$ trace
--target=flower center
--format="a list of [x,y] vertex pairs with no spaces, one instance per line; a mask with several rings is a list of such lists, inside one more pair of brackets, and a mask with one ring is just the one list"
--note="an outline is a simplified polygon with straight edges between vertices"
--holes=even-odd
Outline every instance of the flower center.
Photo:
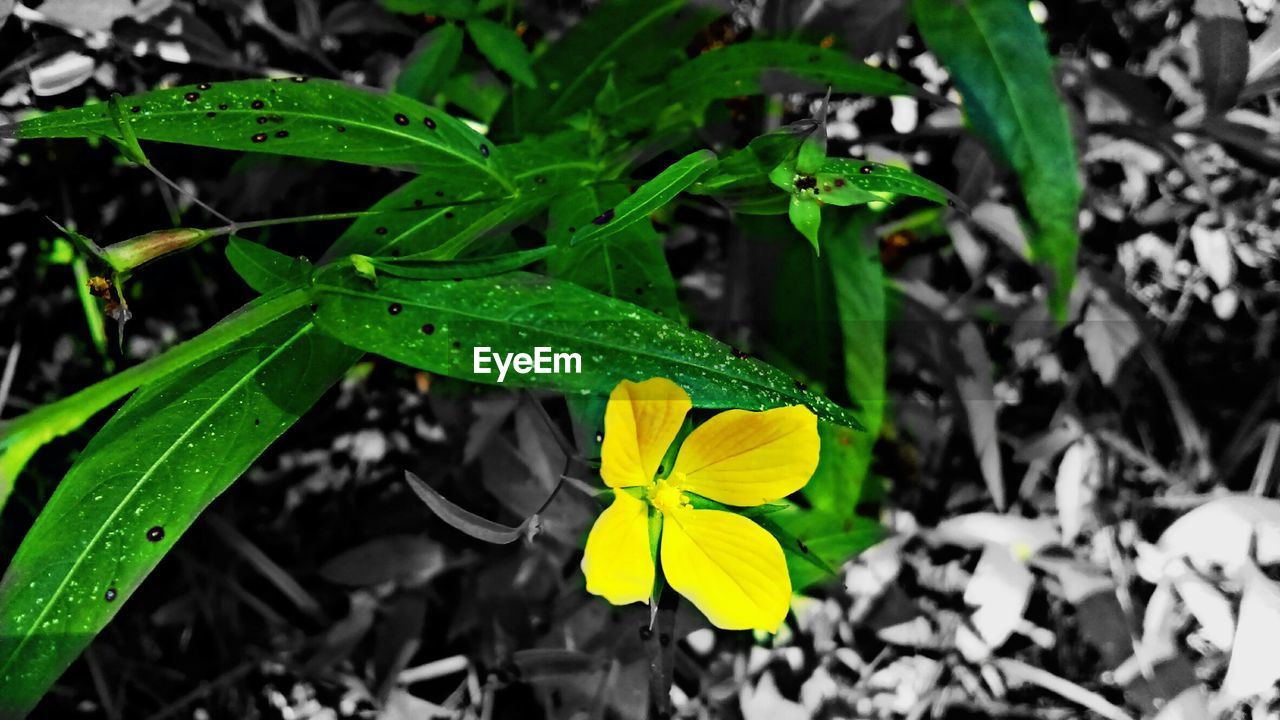
[[673,474],[670,478],[657,480],[649,486],[647,495],[650,503],[660,511],[664,513],[670,513],[689,505],[689,499],[681,490],[684,478],[683,473]]

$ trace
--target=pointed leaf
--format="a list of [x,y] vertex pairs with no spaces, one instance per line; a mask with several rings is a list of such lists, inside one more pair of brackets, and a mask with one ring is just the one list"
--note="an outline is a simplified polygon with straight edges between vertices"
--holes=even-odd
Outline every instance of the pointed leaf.
[[261,244],[233,236],[229,240],[226,250],[227,258],[235,271],[254,290],[263,294],[291,285],[302,285],[309,278],[312,268],[311,264],[304,258],[292,258],[272,250]]
[[397,93],[429,103],[453,72],[461,56],[464,32],[453,23],[445,23],[427,33],[419,44],[406,60],[396,81],[394,88]]
[[0,717],[22,717],[110,619],[207,505],[225,489],[357,359],[360,353],[320,334],[302,309],[228,346],[207,362],[147,387],[133,397],[93,439],[64,478],[20,546],[0,584],[0,708]]
[[821,214],[820,203],[810,197],[800,194],[792,195],[788,210],[791,223],[811,244],[815,252],[819,252],[819,241],[818,236],[821,220]]
[[798,389],[791,378],[771,366],[737,354],[720,342],[624,302],[593,293],[570,283],[518,272],[490,278],[454,281],[420,281],[381,276],[376,289],[349,269],[336,266],[319,271],[316,282],[319,324],[329,333],[354,345],[431,372],[483,383],[498,383],[498,371],[490,355],[486,366],[477,367],[477,351],[502,354],[532,353],[536,347],[550,348],[550,353],[579,353],[580,363],[563,359],[560,372],[522,374],[510,369],[501,382],[507,386],[552,388],[567,393],[609,393],[623,378],[638,381],[659,376],[669,378],[688,391],[696,406],[759,409],[804,403],[822,418],[856,427],[858,421],[826,398]]
[[[225,150],[249,151],[409,169],[467,182],[469,187],[484,186],[505,187],[490,143],[466,125],[443,112],[408,98],[322,79],[295,78],[211,83],[158,90],[121,99],[130,126],[138,139],[188,144]],[[108,137],[121,140],[105,103],[31,117],[17,124],[18,139],[58,137]]]
[[493,66],[511,76],[514,80],[532,89],[537,86],[537,80],[530,66],[530,56],[522,40],[512,29],[486,19],[477,17],[467,21],[467,31],[478,49]]
[[1035,231],[1031,239],[1034,258],[1051,271],[1050,307],[1060,320],[1065,318],[1068,297],[1075,277],[1078,245],[1078,210],[1081,194],[1075,149],[1065,107],[1055,88],[1051,63],[1041,32],[1024,0],[913,0],[913,12],[924,40],[952,74],[963,99],[966,116],[978,135],[1017,172]]
[[710,169],[716,162],[715,153],[709,150],[701,150],[690,154],[668,167],[651,180],[645,183],[633,194],[618,204],[616,208],[609,208],[592,220],[590,225],[574,234],[570,241],[571,245],[600,241],[616,235],[636,223],[646,220],[651,214],[666,204]]
[[636,94],[622,102],[613,117],[625,127],[641,126],[654,118],[668,106],[679,103],[697,118],[712,101],[771,92],[821,92],[829,86],[834,92],[882,96],[905,95],[928,95],[923,90],[892,73],[851,59],[842,53],[791,41],[767,40],[734,44],[703,53],[672,71],[664,82]]
[[558,245],[558,250],[548,261],[548,272],[553,277],[570,281],[595,292],[627,301],[674,320],[680,316],[674,280],[663,253],[662,239],[647,223],[637,223],[602,242],[570,246],[569,239],[577,228],[584,227],[608,208],[614,207],[627,196],[623,188],[608,186],[588,186],[565,195],[551,206],[548,233],[549,241]]

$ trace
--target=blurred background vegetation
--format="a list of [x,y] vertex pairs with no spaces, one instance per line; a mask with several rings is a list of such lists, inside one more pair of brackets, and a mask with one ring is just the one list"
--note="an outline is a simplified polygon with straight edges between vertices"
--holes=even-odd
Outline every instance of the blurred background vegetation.
[[[1257,639],[1280,637],[1279,379],[1275,349],[1280,307],[1280,27],[1272,0],[1054,0],[1029,4],[1044,33],[1072,123],[1083,184],[1078,271],[1063,327],[1046,313],[1044,277],[1031,266],[1010,172],[964,129],[956,106],[904,98],[833,97],[829,154],[905,161],[973,208],[922,221],[912,205],[876,222],[880,262],[891,281],[887,412],[863,504],[893,535],[798,601],[787,629],[774,639],[713,631],[691,613],[676,617],[674,704],[681,716],[778,720],[808,717],[1044,717],[1181,718],[1274,716],[1280,646]],[[413,501],[400,477],[406,468],[432,479],[464,507],[509,522],[535,511],[566,462],[535,401],[568,427],[558,398],[485,394],[370,356],[349,374],[208,511],[45,699],[37,718],[645,717],[649,679],[642,608],[615,609],[583,593],[576,561],[593,506],[571,501],[551,506],[538,539],[495,548],[458,533]],[[422,72],[437,18],[366,0],[9,0],[0,12],[0,113],[63,107],[164,86],[279,74],[325,76],[414,94],[481,123],[497,110],[506,87],[468,39],[456,69],[441,85]],[[0,408],[6,418],[70,393],[198,333],[254,296],[211,244],[134,279],[124,347],[83,289],[86,277],[48,217],[95,238],[123,239],[180,221],[190,203],[102,142],[0,142]],[[830,293],[807,245],[775,217],[735,223],[717,207],[689,204],[660,227],[683,307],[699,329],[820,376],[833,355],[813,311]],[[240,219],[364,209],[405,180],[389,170],[149,143],[150,160],[219,211]],[[755,33],[796,37],[870,60],[954,101],[953,86],[899,0],[764,1],[714,5],[724,18],[687,39],[691,54]],[[11,554],[100,418],[36,456],[0,518],[0,558]],[[584,3],[533,1],[494,8],[531,49],[579,20]],[[315,258],[343,228],[340,224],[278,227],[261,236],[283,252]],[[726,120],[707,132],[709,144],[740,145],[760,131],[761,107],[734,100],[716,105]],[[779,95],[782,122],[809,116],[819,97]]]

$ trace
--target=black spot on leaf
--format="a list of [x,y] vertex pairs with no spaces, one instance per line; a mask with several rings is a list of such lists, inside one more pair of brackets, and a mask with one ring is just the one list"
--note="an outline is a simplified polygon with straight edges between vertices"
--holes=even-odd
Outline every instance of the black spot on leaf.
[[615,218],[615,209],[610,208],[592,220],[592,223],[598,226],[603,225]]
[[422,325],[421,330],[424,334],[429,335],[433,334],[435,331],[435,326],[430,323]]
[[209,83],[201,83],[197,86],[197,90],[206,91],[212,88],[212,85]]
[[113,602],[117,597],[117,590],[114,588],[108,588],[104,594],[104,599],[108,602]]
[[146,539],[153,543],[159,542],[165,538],[165,532],[162,526],[154,526],[146,531]]
[[401,304],[397,303],[391,303],[388,307],[388,311],[390,315],[398,315],[403,309]]
[[435,121],[429,117],[425,117],[423,121],[424,125],[429,129],[434,130],[436,129],[437,125]]
[[483,157],[488,158],[490,155],[490,148],[485,144],[480,144],[480,151]]
[[289,135],[288,131],[284,130],[280,130],[275,133],[276,138],[285,138]]
[[378,226],[380,227],[375,228],[375,233],[379,235],[386,235],[388,232],[388,228],[383,226]]
[[403,114],[398,113],[394,115],[394,120],[398,125],[405,126],[409,124],[409,118]]
[[873,167],[869,165],[865,165],[860,168],[859,172],[865,175],[873,173]]
[[263,109],[265,106],[265,102],[259,98],[258,100],[254,100],[251,104],[251,108],[257,110]]
[[188,102],[194,102],[199,99],[200,96],[199,93],[193,92],[189,92],[184,95],[184,99]]
[[262,143],[266,141],[268,137],[266,133],[256,133],[251,138],[252,142],[257,143]]

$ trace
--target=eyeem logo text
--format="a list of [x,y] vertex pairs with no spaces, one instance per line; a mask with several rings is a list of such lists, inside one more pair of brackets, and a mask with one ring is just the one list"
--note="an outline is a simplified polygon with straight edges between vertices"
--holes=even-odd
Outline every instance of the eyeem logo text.
[[502,383],[509,371],[513,370],[518,374],[581,374],[581,356],[577,353],[567,353],[553,352],[551,347],[535,347],[532,354],[526,353],[494,353],[487,347],[474,347],[473,356],[473,372],[477,374],[490,374],[497,371],[497,383]]

